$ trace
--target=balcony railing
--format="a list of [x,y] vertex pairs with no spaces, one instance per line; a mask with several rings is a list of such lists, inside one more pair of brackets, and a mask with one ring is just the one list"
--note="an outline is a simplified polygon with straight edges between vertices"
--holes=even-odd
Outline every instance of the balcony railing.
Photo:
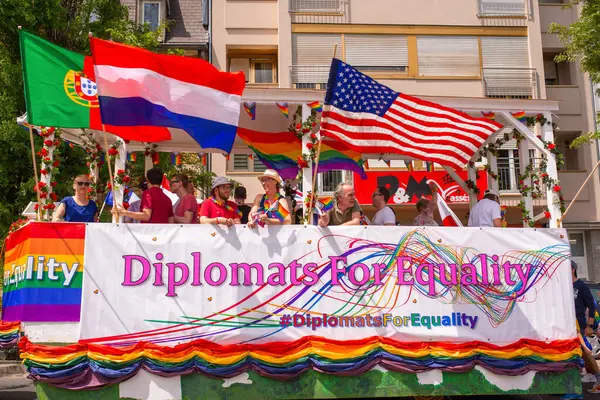
[[483,68],[482,78],[484,89],[484,93],[486,97],[499,98],[535,99],[539,97],[538,88],[538,77],[536,69],[524,68],[520,69],[514,68]]
[[[499,191],[505,193],[519,193],[518,182],[520,174],[521,174],[520,161],[518,157],[497,157],[497,167],[498,177],[497,179]],[[533,166],[535,168],[539,167],[541,160],[540,158],[532,158]],[[544,191],[545,187],[541,187],[542,191]]]
[[329,75],[330,65],[294,65],[290,67],[291,79],[295,88],[302,89],[326,89],[326,87]]
[[496,17],[529,17],[530,13],[529,0],[478,0],[478,17],[489,17],[493,18]]

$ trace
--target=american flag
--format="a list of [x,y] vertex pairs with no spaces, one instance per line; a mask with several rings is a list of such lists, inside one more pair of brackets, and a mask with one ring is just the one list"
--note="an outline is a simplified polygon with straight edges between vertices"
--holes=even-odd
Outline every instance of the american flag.
[[488,137],[503,126],[496,122],[481,118],[475,118],[459,111],[397,92],[379,83],[338,59],[333,59],[328,84],[321,124],[321,134],[343,141],[354,150],[364,153],[394,153],[449,166],[455,169],[462,169]]

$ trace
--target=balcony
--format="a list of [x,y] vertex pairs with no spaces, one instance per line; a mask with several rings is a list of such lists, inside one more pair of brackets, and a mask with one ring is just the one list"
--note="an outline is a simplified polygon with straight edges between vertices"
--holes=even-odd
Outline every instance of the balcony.
[[485,97],[496,98],[529,99],[535,99],[539,98],[539,94],[538,75],[536,69],[526,68],[483,68],[482,73],[482,80]]
[[530,11],[529,0],[478,0],[478,18],[529,18],[531,15]]
[[291,80],[294,88],[301,89],[326,89],[326,87],[329,75],[330,65],[290,65]]
[[348,23],[348,0],[289,0],[289,12],[291,16],[292,23]]

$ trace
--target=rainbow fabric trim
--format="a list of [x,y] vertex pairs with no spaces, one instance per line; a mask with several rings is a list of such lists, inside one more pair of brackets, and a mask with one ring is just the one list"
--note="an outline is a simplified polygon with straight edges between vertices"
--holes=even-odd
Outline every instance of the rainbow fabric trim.
[[276,103],[277,108],[280,110],[283,115],[287,118],[289,117],[289,110],[288,103]]
[[[301,140],[292,132],[260,132],[242,128],[238,128],[237,134],[250,148],[267,168],[276,170],[283,179],[294,179],[297,175],[299,170],[297,162],[302,153]],[[333,170],[344,170],[356,172],[362,179],[366,179],[361,153],[351,150],[342,142],[328,141],[322,143],[319,165],[319,172],[327,172]]]
[[171,164],[174,165],[178,166],[182,164],[182,157],[181,153],[171,153]]
[[21,322],[18,321],[14,322],[5,322],[0,320],[0,349],[7,349],[17,345],[20,336],[21,330]]
[[413,172],[414,170],[412,160],[410,161],[404,161],[405,165],[409,172]]
[[254,102],[244,102],[243,105],[245,110],[249,117],[253,120],[255,120],[256,116],[256,103]]
[[496,374],[513,376],[522,375],[530,371],[551,372],[561,372],[582,367],[581,351],[578,339],[548,342],[536,341],[524,339],[508,345],[501,346],[475,341],[462,343],[446,342],[402,342],[383,337],[372,337],[359,340],[347,340],[339,341],[321,337],[308,336],[291,342],[273,342],[261,344],[219,344],[201,339],[171,347],[143,342],[130,346],[115,347],[106,345],[76,344],[65,346],[50,346],[33,344],[25,337],[20,341],[21,357],[33,380],[71,390],[94,389],[123,381],[133,376],[142,368],[151,373],[167,377],[199,372],[211,378],[230,378],[248,370],[253,370],[263,376],[278,380],[291,380],[311,369],[324,373],[340,376],[358,376],[379,365],[390,371],[409,373],[419,373],[435,370],[454,372],[466,372],[479,365]]
[[136,162],[137,160],[137,153],[133,152],[134,153],[130,153],[130,161],[132,162]]
[[434,163],[429,161],[426,161],[426,168],[427,172],[433,172],[434,170]]

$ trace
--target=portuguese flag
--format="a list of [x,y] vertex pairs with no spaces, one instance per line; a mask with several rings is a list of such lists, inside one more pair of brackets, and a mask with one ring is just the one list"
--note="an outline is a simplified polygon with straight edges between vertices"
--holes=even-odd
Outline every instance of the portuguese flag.
[[[28,124],[64,128],[75,128],[103,130],[100,111],[92,57],[85,56],[62,48],[27,32],[19,30],[21,54]],[[105,125],[104,130],[128,140],[139,140],[141,132],[146,142],[156,142],[171,139],[168,128],[158,127],[120,127]]]

